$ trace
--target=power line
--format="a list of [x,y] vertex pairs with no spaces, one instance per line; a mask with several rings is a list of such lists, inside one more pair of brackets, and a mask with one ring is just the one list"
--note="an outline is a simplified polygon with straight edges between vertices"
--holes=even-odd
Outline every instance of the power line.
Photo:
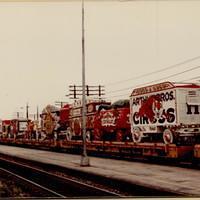
[[117,95],[113,96],[109,96],[104,99],[108,99],[118,97],[125,96],[129,97],[130,93],[126,93],[126,94]]
[[194,77],[187,79],[182,80],[183,82],[192,80],[199,79],[200,77],[200,76],[195,76],[197,77]]
[[[179,82],[182,83],[183,82],[192,80],[197,79],[199,78],[200,80],[200,76],[195,76],[197,77],[193,77],[188,79],[181,80],[178,82],[176,80],[176,83],[179,83]],[[115,97],[128,96],[130,95],[130,93],[126,93],[126,94],[117,95],[113,96],[110,96],[106,97],[106,99],[115,98]],[[130,87],[132,88],[127,88],[130,89],[134,89],[134,87]],[[188,84],[193,84],[191,82]],[[139,86],[134,86],[137,87]]]
[[[149,84],[156,82],[161,81],[164,79],[172,78],[173,77],[177,76],[181,74],[187,73],[187,72],[195,70],[199,68],[200,68],[200,66],[196,66],[187,70],[185,70],[181,72],[176,73],[162,78],[158,79],[148,82],[142,84],[136,85],[134,87],[138,87]],[[111,94],[109,93],[114,93],[126,90],[132,89],[133,87],[132,85],[132,87],[124,88],[118,90],[114,90],[110,92],[106,92],[108,93]]]
[[175,64],[169,66],[162,69],[156,70],[152,72],[147,73],[142,75],[137,76],[127,79],[119,81],[113,82],[106,84],[105,84],[106,86],[110,85],[114,85],[119,84],[121,83],[130,81],[134,79],[135,80],[148,76],[152,75],[156,73],[158,73],[169,70],[170,69],[172,69],[180,65],[185,64],[192,61],[199,59],[200,59],[200,56],[196,56],[196,57],[191,58]]
[[[164,77],[150,82],[144,84],[150,84],[158,81],[163,81],[161,80],[166,79],[174,77],[178,75],[179,75],[192,71],[197,69],[200,68],[200,66],[195,66],[197,67],[194,67],[190,69],[177,73]],[[143,85],[143,84],[139,84],[141,85],[135,86],[137,87]]]

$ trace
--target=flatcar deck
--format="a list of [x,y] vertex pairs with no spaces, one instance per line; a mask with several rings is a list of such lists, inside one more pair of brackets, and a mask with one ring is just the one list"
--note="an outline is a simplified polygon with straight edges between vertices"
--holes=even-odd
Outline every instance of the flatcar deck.
[[200,175],[199,170],[181,168],[172,166],[162,166],[154,164],[141,163],[118,160],[90,157],[90,167],[80,167],[80,156],[63,153],[59,153],[40,150],[31,149],[15,147],[1,145],[0,153],[21,158],[40,162],[49,164],[53,164],[65,167],[66,168],[77,170],[95,175],[102,176],[112,179],[116,179],[121,181],[125,181],[131,184],[141,185],[146,187],[158,189],[162,191],[166,191],[171,192],[178,194],[189,196],[200,197],[200,188],[198,187],[200,184]]
[[[107,153],[112,154],[118,154],[120,155],[127,154],[134,157],[134,156],[151,157],[158,157],[169,158],[182,159],[191,158],[193,155],[193,146],[176,146],[175,144],[171,144],[167,145],[162,143],[141,143],[137,144],[132,142],[119,142],[99,141],[93,141],[91,142],[87,142],[87,150],[91,152]],[[12,144],[25,145],[37,147],[57,148],[65,150],[81,150],[83,146],[83,142],[78,140],[74,141],[53,141],[55,140],[50,141],[48,140],[40,141],[24,139],[12,140],[14,139],[2,139],[1,137],[0,142],[2,144]]]

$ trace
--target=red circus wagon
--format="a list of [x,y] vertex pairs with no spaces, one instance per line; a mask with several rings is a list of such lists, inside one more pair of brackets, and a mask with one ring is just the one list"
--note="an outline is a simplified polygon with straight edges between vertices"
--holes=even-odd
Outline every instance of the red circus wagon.
[[2,136],[6,138],[8,137],[9,138],[14,138],[18,137],[22,135],[25,135],[26,130],[27,132],[27,128],[28,122],[30,120],[25,119],[21,119],[20,117],[20,119],[4,120],[2,120]]
[[9,137],[11,133],[11,120],[2,120],[2,137],[5,138]]
[[[75,139],[82,139],[82,105],[81,101],[75,101],[73,105],[71,106],[69,120],[69,127],[67,130],[67,138],[68,140]],[[98,108],[102,105],[110,105],[110,102],[106,102],[102,100],[88,100],[88,102],[86,104],[86,140],[93,140],[94,138],[94,120],[95,116],[98,112]]]
[[60,109],[55,106],[51,105],[47,105],[42,111],[42,114],[40,115],[41,119],[41,130],[44,135],[45,133],[45,137],[49,138],[50,139],[54,139],[52,138],[57,137],[57,132],[59,125],[59,117]]
[[113,103],[112,105],[108,106],[103,106],[99,107],[99,109],[98,113],[95,117],[94,124],[94,134],[95,140],[99,140],[120,141],[131,141],[131,135],[129,118],[130,114],[130,109],[129,100],[124,99],[126,100],[119,100]]
[[59,139],[66,139],[64,138],[69,137],[69,133],[68,135],[67,133],[69,129],[69,118],[71,106],[68,104],[67,104],[62,107],[61,108],[59,114],[58,128],[57,130],[59,135]]
[[27,133],[29,128],[28,127],[28,126],[31,121],[31,120],[26,119],[22,118],[18,118],[20,119],[12,119],[11,122],[11,134],[15,137],[24,137],[25,133]]
[[148,86],[134,89],[131,95],[130,104],[130,113],[131,129],[134,142],[138,143],[142,141],[161,141],[167,144],[173,143],[182,145],[183,144],[191,144],[195,143],[199,140],[200,136],[200,85],[194,84],[163,82],[163,83]]

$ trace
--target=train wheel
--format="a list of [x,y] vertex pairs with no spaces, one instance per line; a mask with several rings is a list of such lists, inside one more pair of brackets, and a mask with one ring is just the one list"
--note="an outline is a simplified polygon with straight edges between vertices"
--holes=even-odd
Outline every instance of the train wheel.
[[66,134],[66,139],[67,141],[71,141],[72,139],[72,132],[70,128],[68,128]]
[[140,143],[143,137],[143,135],[142,131],[138,128],[134,128],[132,135],[133,142],[138,143]]
[[86,140],[87,142],[91,141],[91,133],[88,129],[86,132]]
[[165,129],[163,133],[163,140],[165,144],[172,144],[174,139],[173,134],[171,131],[172,130],[166,129]]

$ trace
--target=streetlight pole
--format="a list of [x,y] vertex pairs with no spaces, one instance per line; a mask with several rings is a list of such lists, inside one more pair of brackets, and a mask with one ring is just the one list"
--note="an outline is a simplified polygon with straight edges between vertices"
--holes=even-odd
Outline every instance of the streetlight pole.
[[83,154],[81,156],[81,160],[80,165],[83,166],[89,166],[89,159],[87,155],[86,146],[86,105],[85,88],[85,46],[84,29],[84,0],[82,0],[82,93],[82,107],[83,105],[82,114],[82,125],[83,143]]

